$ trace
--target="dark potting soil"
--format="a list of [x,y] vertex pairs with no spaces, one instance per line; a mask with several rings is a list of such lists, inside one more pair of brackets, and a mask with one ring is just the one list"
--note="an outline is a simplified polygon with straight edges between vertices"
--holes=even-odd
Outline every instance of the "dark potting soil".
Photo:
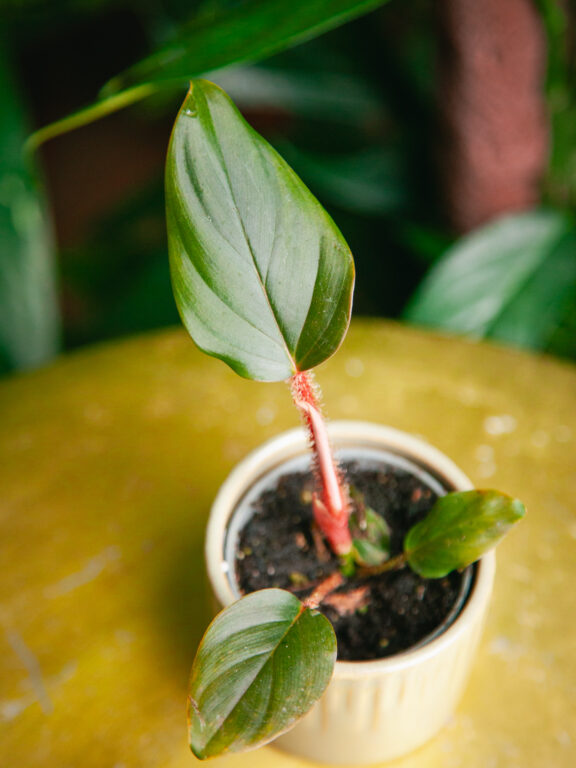
[[[457,571],[442,579],[425,579],[406,568],[366,578],[351,577],[333,595],[354,594],[363,587],[361,601],[351,600],[356,607],[350,612],[346,608],[346,598],[324,601],[319,608],[333,624],[337,636],[339,660],[367,660],[386,657],[410,648],[436,629],[448,615],[458,596],[462,577]],[[290,590],[301,599],[307,597],[320,582],[339,569],[339,559],[318,542],[319,534],[313,537],[311,499],[313,480],[309,473],[294,473],[280,476],[275,487],[263,492],[254,504],[254,514],[241,531],[236,562],[236,572],[241,591],[245,593],[268,587],[277,587]],[[404,469],[382,464],[365,467],[355,462],[345,464],[347,480],[363,495],[366,504],[385,518],[392,531],[391,556],[401,553],[404,536],[412,525],[425,517],[437,497],[432,489]]]

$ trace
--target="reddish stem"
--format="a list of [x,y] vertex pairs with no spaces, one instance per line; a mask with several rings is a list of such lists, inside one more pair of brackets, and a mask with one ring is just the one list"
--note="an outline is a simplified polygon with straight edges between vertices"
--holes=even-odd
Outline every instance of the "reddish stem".
[[320,491],[313,494],[313,508],[315,521],[325,536],[332,550],[339,555],[347,554],[351,550],[352,542],[348,526],[349,510],[349,499],[348,488],[335,462],[330,445],[326,428],[318,402],[315,383],[310,372],[301,372],[291,378],[291,389],[294,402],[300,411],[307,430],[314,457],[314,469]]
[[321,582],[308,597],[302,602],[306,608],[317,609],[324,599],[344,583],[344,578],[340,572],[336,571]]

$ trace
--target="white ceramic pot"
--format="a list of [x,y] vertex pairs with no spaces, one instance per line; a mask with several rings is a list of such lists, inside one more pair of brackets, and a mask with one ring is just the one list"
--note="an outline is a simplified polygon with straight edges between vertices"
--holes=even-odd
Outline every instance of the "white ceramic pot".
[[[385,659],[361,662],[336,662],[333,678],[321,700],[293,729],[276,740],[275,745],[307,759],[334,764],[376,763],[400,756],[422,745],[439,731],[452,714],[466,683],[490,597],[495,569],[495,557],[492,551],[478,563],[470,592],[460,612],[441,633],[431,636],[414,648]],[[228,532],[231,517],[241,501],[268,473],[286,462],[306,461],[309,453],[304,430],[296,429],[279,435],[253,452],[234,469],[222,486],[212,507],[207,533],[206,552],[208,575],[216,601],[222,607],[238,599],[239,593],[232,574],[233,535]],[[363,422],[334,422],[328,427],[336,454],[348,458],[355,450],[384,452],[388,460],[403,467],[408,462],[417,474],[422,473],[428,483],[449,490],[467,490],[472,487],[469,480],[449,458],[420,439],[391,428]],[[233,521],[231,529],[243,524]]]

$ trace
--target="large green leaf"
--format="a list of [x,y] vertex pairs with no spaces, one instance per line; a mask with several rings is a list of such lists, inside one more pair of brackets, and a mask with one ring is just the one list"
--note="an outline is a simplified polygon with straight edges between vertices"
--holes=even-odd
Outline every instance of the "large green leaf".
[[354,272],[351,254],[335,224],[286,163],[245,121],[223,91],[207,81],[194,82],[177,118],[168,153],[166,181],[168,233],[172,276],[177,305],[188,331],[203,350],[226,361],[234,370],[245,377],[276,382],[321,363],[338,348],[346,332],[350,315]]
[[191,749],[201,760],[224,753],[250,749],[262,745],[289,728],[312,707],[330,681],[336,656],[336,639],[330,622],[322,615],[305,607],[291,593],[276,589],[267,589],[248,595],[220,613],[209,627],[201,643],[192,669],[189,712]]
[[13,79],[6,50],[0,50],[0,173],[0,370],[5,370],[34,367],[48,361],[57,352],[59,335],[59,318],[51,239],[41,194],[32,171],[23,154],[23,145],[26,134],[25,115],[16,84]]
[[79,111],[38,131],[31,138],[29,147],[33,148],[49,139],[103,117],[153,94],[161,87],[181,84],[193,78],[235,63],[256,61],[312,38],[383,5],[388,0],[308,0],[296,3],[291,0],[247,0],[232,7],[216,7],[214,13],[202,13],[181,28],[176,39],[168,43],[155,53],[111,80],[102,90],[99,100]]
[[404,540],[404,551],[411,568],[425,578],[440,578],[457,569],[461,569],[474,562],[499,542],[513,524],[526,514],[524,506],[520,501],[493,490],[474,490],[448,494],[438,499],[425,519],[411,528]]
[[568,217],[554,211],[536,211],[504,218],[483,228],[460,240],[429,273],[405,312],[405,317],[414,322],[481,337],[485,336],[525,346],[548,348],[556,330],[576,302],[576,229]]

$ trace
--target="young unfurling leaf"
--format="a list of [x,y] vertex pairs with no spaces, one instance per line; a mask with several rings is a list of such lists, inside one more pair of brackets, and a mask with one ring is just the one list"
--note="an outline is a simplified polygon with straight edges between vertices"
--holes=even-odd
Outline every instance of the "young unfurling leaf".
[[363,566],[377,566],[388,560],[390,553],[390,529],[385,519],[367,506],[362,511],[362,518],[359,524],[352,515],[352,525],[356,524],[356,533],[353,537],[353,545],[354,559],[357,564]]

